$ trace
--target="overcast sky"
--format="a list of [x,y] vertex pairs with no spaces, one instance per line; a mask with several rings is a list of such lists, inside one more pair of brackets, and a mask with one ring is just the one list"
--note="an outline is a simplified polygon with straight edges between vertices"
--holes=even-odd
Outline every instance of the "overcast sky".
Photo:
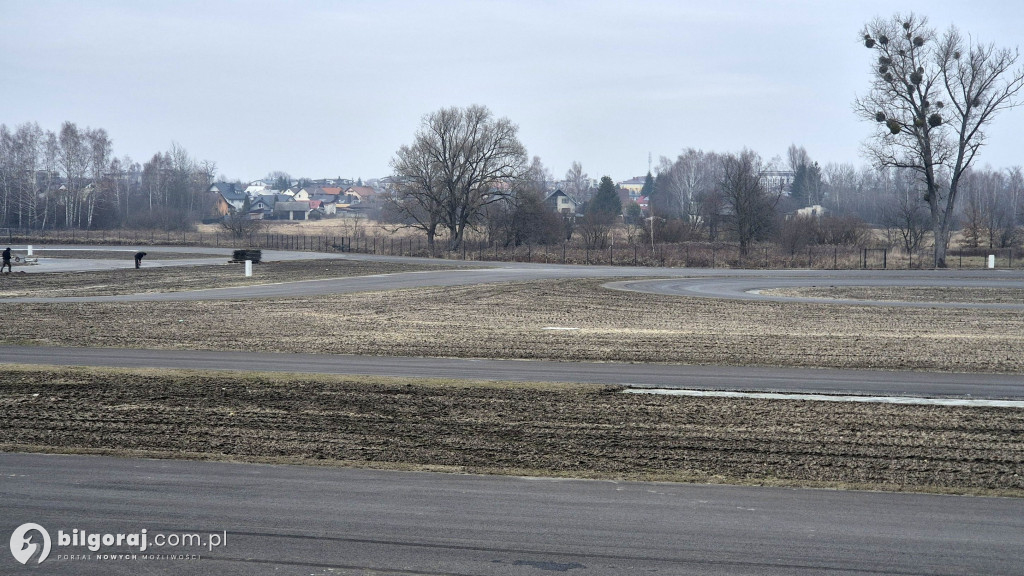
[[[10,127],[31,121],[56,132],[64,120],[109,131],[116,154],[143,161],[177,142],[198,159],[216,161],[220,174],[249,181],[279,169],[297,177],[379,177],[389,174],[389,161],[399,146],[410,142],[424,115],[445,106],[481,104],[519,124],[521,141],[558,178],[577,160],[593,178],[608,175],[617,181],[647,173],[648,155],[674,157],[687,146],[723,152],[752,148],[766,159],[784,155],[790,143],[804,146],[814,161],[865,164],[860,145],[872,127],[853,116],[851,100],[868,87],[871,53],[858,42],[860,28],[870,19],[908,10],[924,15],[940,30],[952,24],[984,41],[1012,48],[1024,39],[1024,4],[1018,0],[843,1],[765,0],[559,2],[555,1],[449,1],[137,2],[0,0],[0,122]],[[1024,163],[1024,107],[998,116],[979,162],[998,168]]]

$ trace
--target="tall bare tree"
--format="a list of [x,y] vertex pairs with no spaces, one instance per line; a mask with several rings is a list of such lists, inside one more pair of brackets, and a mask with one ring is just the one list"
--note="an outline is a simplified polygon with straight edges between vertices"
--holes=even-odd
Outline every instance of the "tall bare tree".
[[[442,109],[425,117],[412,145],[407,149],[415,153],[403,154],[404,146],[392,161],[395,182],[405,182],[404,199],[397,207],[401,209],[408,205],[407,215],[428,206],[440,210],[438,221],[448,232],[448,249],[457,250],[462,243],[466,229],[478,222],[486,205],[499,201],[510,193],[513,183],[529,169],[526,150],[517,137],[518,127],[506,118],[495,119],[488,108],[474,104],[467,108],[454,107]],[[436,196],[440,202],[436,205],[431,198],[421,202],[417,196]],[[425,182],[428,174],[430,186],[414,186],[413,181]]]
[[577,161],[573,161],[570,168],[565,175],[565,189],[562,191],[580,205],[589,200],[593,192],[591,182],[587,173],[583,171],[581,163]]
[[105,177],[109,168],[109,164],[112,153],[112,144],[106,131],[102,128],[93,130],[88,128],[85,132],[85,144],[88,150],[88,171],[91,180],[88,194],[85,198],[86,222],[86,227],[91,229],[98,205],[102,206],[110,192],[110,183]]
[[985,131],[998,113],[1017,104],[1016,96],[1024,84],[1024,69],[1017,67],[1018,49],[997,49],[993,44],[980,44],[964,38],[954,26],[939,37],[924,17],[898,14],[888,19],[876,19],[862,29],[863,44],[875,54],[870,93],[855,100],[854,109],[862,118],[876,122],[876,132],[865,147],[878,165],[913,169],[924,184],[924,198],[930,209],[935,240],[934,266],[946,267],[946,254],[961,177],[971,165],[985,141]]
[[774,221],[774,214],[781,192],[768,193],[762,183],[764,168],[761,158],[754,152],[746,149],[738,154],[728,154],[722,157],[722,167],[720,188],[725,204],[731,211],[729,223],[737,238],[742,256],[746,256],[753,241],[763,238],[769,232]]
[[385,211],[394,215],[403,226],[422,230],[426,234],[428,245],[432,251],[437,233],[444,215],[444,188],[442,183],[439,164],[433,161],[429,147],[419,140],[410,145],[402,145],[391,164],[394,175],[394,187],[386,202]]

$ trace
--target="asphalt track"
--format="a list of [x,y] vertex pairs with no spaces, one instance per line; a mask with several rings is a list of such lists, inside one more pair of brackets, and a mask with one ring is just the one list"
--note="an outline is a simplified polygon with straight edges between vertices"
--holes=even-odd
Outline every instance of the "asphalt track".
[[[0,535],[5,543],[17,526],[30,521],[45,527],[55,544],[44,564],[23,568],[6,550],[0,556],[0,572],[7,574],[277,574],[290,575],[333,574],[509,576],[561,573],[581,576],[651,574],[692,575],[1020,575],[1024,570],[1024,500],[930,495],[633,482],[560,480],[221,463],[115,459],[106,457],[0,454]],[[93,552],[84,547],[56,546],[57,532],[77,529],[96,534],[132,533],[226,535],[225,543],[215,549],[151,547],[147,553],[199,555],[187,560],[97,560],[98,555],[132,553],[131,547],[115,545]],[[88,555],[88,559],[62,559],[61,555]]]
[[[0,299],[0,303],[172,301],[193,300],[239,300],[257,298],[291,298],[298,292],[308,297],[357,292],[443,286],[455,286],[563,278],[626,278],[606,284],[607,288],[681,296],[826,304],[939,308],[963,308],[1024,310],[1024,303],[984,304],[969,302],[935,302],[848,300],[774,296],[761,293],[764,289],[794,287],[841,286],[1008,288],[1024,288],[1024,270],[780,270],[764,270],[562,265],[444,260],[348,254],[278,251],[264,251],[264,260],[331,258],[419,263],[448,266],[448,270],[413,272],[176,292],[87,297],[41,298],[24,297]],[[155,256],[143,266],[182,266],[223,265],[229,249],[148,247]],[[30,267],[32,272],[66,272],[128,268],[132,262],[112,259],[42,259],[37,267]],[[204,258],[158,261],[159,251],[179,252],[195,251]],[[82,247],[78,250],[111,250],[107,247]],[[56,246],[48,249],[63,250],[68,248]]]
[[477,380],[549,382],[575,382],[643,387],[741,391],[874,395],[949,398],[1024,399],[1024,375],[964,374],[824,369],[809,369],[612,363],[393,357],[247,352],[0,346],[0,357],[6,362],[39,365],[182,369],[365,375],[418,378],[456,378]]

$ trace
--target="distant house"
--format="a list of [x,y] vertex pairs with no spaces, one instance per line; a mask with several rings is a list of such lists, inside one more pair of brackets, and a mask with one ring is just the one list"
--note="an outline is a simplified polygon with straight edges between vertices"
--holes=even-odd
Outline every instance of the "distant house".
[[274,209],[274,217],[278,219],[289,220],[307,220],[310,210],[310,203],[307,201],[280,201],[276,202]]
[[246,188],[245,193],[250,196],[255,196],[260,193],[270,188],[261,180],[257,180],[254,182],[249,182],[249,186]]
[[646,180],[646,176],[642,176],[638,177],[635,177],[625,181],[617,183],[617,187],[628,191],[631,197],[635,197],[639,196],[644,184]]
[[304,201],[309,200],[316,196],[323,194],[323,190],[321,187],[314,185],[310,185],[300,189],[295,195],[296,200]]
[[549,208],[558,213],[566,215],[575,215],[578,210],[578,203],[573,199],[567,195],[561,190],[557,190],[549,195],[544,201]]
[[372,203],[376,202],[378,193],[373,188],[366,186],[351,186],[345,190],[345,195],[351,198],[349,204],[357,204]]
[[760,182],[766,191],[771,194],[781,194],[788,195],[790,194],[796,173],[791,170],[767,170],[762,173]]
[[236,185],[232,183],[220,182],[215,182],[209,187],[208,192],[217,195],[215,199],[215,211],[217,215],[222,217],[242,209],[248,196]]
[[827,210],[820,205],[813,205],[796,210],[794,214],[796,217],[805,218],[818,218],[823,216],[826,214]]
[[311,204],[316,201],[319,210],[325,215],[335,215],[337,208],[337,203],[338,197],[334,195],[324,194],[320,194],[313,196],[310,200]]
[[273,216],[278,197],[275,195],[258,195],[252,201],[250,207],[250,215],[255,219],[268,219]]
[[641,208],[646,209],[648,205],[648,198],[642,194],[643,188],[646,181],[646,176],[640,176],[616,184],[619,190],[620,199],[624,208],[632,202],[636,202]]

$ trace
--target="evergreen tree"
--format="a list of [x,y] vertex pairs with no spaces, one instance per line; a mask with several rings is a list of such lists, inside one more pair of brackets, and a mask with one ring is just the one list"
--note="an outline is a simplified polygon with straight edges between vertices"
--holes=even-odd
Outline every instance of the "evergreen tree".
[[598,189],[587,210],[597,213],[605,214],[612,217],[619,217],[622,213],[622,204],[615,185],[609,176],[603,176]]
[[640,194],[648,199],[648,204],[649,206],[653,200],[653,196],[657,193],[657,188],[655,184],[655,180],[650,171],[646,175],[645,181]]

